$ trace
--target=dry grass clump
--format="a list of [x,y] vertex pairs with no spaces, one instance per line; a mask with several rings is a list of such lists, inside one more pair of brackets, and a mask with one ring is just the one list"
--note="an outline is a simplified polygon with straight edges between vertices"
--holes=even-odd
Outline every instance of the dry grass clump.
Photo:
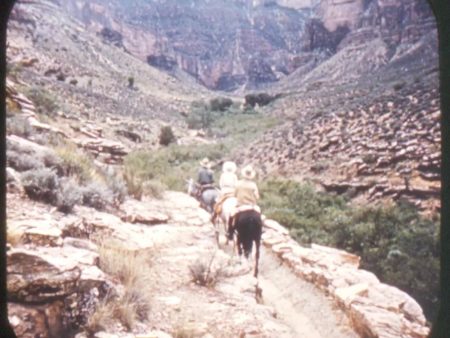
[[198,259],[194,264],[189,265],[189,270],[191,274],[192,279],[191,280],[195,283],[201,286],[205,286],[209,288],[213,288],[223,276],[223,272],[221,268],[213,269],[212,264],[215,257],[216,253],[215,251],[208,262],[203,261]]
[[92,330],[105,328],[112,320],[119,321],[130,331],[138,320],[142,321],[147,319],[150,311],[150,306],[151,294],[148,287],[152,283],[151,266],[151,254],[147,251],[138,252],[127,249],[125,245],[117,240],[108,239],[110,240],[98,240],[98,244],[100,259],[100,267],[104,272],[109,274],[118,279],[124,287],[123,291],[120,295],[113,297],[107,297],[104,302],[99,304],[95,313],[91,318],[88,324],[88,328]]

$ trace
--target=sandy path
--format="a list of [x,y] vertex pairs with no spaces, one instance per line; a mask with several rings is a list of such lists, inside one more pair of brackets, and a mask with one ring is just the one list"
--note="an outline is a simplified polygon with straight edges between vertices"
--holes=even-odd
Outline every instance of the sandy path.
[[334,304],[332,300],[328,298],[319,290],[311,284],[298,278],[290,271],[288,267],[281,265],[279,259],[264,249],[261,256],[261,263],[259,280],[259,284],[263,291],[263,297],[265,304],[273,306],[278,314],[277,318],[288,325],[295,333],[295,337],[320,338],[342,338],[359,337],[350,327],[348,319]]
[[153,267],[156,283],[149,285],[154,296],[151,308],[155,309],[148,323],[153,328],[170,332],[173,336],[194,337],[227,337],[308,338],[354,338],[359,337],[349,329],[346,317],[337,309],[333,309],[331,302],[310,284],[299,280],[286,267],[278,265],[277,258],[266,251],[262,251],[259,285],[263,290],[263,304],[258,304],[255,299],[255,281],[246,265],[231,259],[231,246],[225,248],[216,252],[215,260],[216,264],[226,264],[225,268],[229,273],[221,277],[219,283],[211,289],[192,283],[188,267],[199,260],[209,260],[216,250],[213,227],[209,225],[198,226],[173,225],[153,226],[154,234],[153,238],[158,248],[158,253],[153,260]]

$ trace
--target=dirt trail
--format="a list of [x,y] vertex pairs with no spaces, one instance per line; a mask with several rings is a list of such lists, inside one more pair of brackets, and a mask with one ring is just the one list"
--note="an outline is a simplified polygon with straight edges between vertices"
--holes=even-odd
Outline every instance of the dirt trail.
[[259,284],[263,291],[262,295],[265,303],[266,304],[274,307],[278,315],[277,318],[291,327],[295,334],[294,337],[325,338],[331,337],[336,338],[340,338],[359,337],[350,327],[348,319],[334,304],[332,300],[328,298],[320,291],[311,284],[298,278],[290,271],[288,267],[281,265],[279,259],[266,250],[263,250],[260,269]]
[[[311,285],[296,278],[287,267],[281,266],[275,257],[267,251],[262,251],[259,284],[262,289],[263,301],[259,305],[255,298],[255,286],[256,280],[252,277],[249,265],[231,257],[231,246],[224,248],[225,252],[216,248],[212,225],[190,226],[178,224],[169,224],[152,227],[157,248],[153,263],[154,277],[158,282],[149,286],[154,297],[150,308],[158,310],[153,312],[149,323],[152,328],[170,332],[173,336],[194,337],[285,337],[326,338],[330,337],[345,338],[354,338],[358,337],[349,327],[347,319],[340,311],[332,306],[332,302]],[[188,266],[198,263],[199,259],[206,263],[211,259],[214,254],[214,266],[221,266],[222,274],[218,282],[212,289],[193,283]]]

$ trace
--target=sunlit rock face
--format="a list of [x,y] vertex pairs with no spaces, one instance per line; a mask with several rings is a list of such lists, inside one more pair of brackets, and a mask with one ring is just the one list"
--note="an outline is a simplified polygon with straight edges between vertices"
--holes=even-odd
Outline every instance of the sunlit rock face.
[[89,27],[103,36],[104,40],[126,50],[152,66],[171,72],[181,69],[194,77],[201,83],[209,88],[221,90],[252,89],[278,81],[312,60],[333,55],[342,39],[351,31],[357,31],[362,27],[369,27],[370,34],[357,35],[345,43],[367,41],[381,35],[395,42],[400,41],[404,35],[411,37],[417,36],[417,29],[411,26],[432,15],[428,7],[414,0],[236,0],[225,3],[218,0],[186,1],[135,1],[132,5],[122,0],[108,1],[103,0],[87,1],[61,0],[62,4]]

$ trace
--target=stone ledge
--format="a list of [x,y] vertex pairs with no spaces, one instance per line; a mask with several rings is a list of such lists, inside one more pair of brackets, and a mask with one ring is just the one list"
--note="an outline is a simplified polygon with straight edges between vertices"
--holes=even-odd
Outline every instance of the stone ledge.
[[263,237],[263,244],[270,249],[285,264],[291,268],[298,277],[309,281],[332,297],[348,316],[356,332],[367,338],[391,337],[418,338],[426,338],[430,330],[426,325],[425,317],[420,306],[414,299],[404,292],[392,286],[380,282],[374,274],[368,271],[359,269],[360,257],[337,249],[314,244],[307,248],[301,246],[285,233],[289,230],[272,220],[265,220],[272,225]]

